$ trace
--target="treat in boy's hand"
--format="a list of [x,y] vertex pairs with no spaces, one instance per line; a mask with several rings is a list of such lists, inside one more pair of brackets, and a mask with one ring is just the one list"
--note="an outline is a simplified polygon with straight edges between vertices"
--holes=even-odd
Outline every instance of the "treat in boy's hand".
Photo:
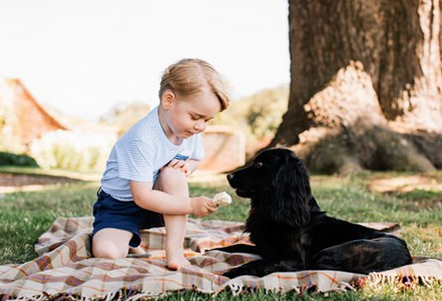
[[213,203],[217,206],[219,207],[223,207],[229,205],[232,201],[231,196],[225,192],[221,192],[221,193],[216,194],[213,199]]

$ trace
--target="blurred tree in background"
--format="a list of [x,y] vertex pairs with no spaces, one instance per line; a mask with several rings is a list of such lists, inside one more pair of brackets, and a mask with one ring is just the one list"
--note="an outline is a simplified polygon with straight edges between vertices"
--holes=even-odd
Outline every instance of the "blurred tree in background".
[[229,108],[220,114],[218,114],[211,124],[216,125],[230,125],[245,132],[247,140],[247,151],[249,155],[254,152],[259,148],[268,144],[282,120],[282,116],[287,109],[289,89],[288,85],[282,85],[272,89],[266,89],[244,98],[240,100],[231,102]]
[[440,0],[410,0],[404,1],[372,0],[301,1],[289,0],[289,29],[291,64],[291,79],[289,107],[277,132],[269,146],[282,145],[292,146],[311,169],[317,171],[349,173],[362,169],[426,171],[442,167],[442,96]]
[[109,112],[105,114],[100,117],[100,122],[105,124],[110,125],[116,128],[118,137],[120,137],[134,124],[149,113],[151,109],[149,105],[139,102],[129,103],[130,104],[125,103],[119,104],[111,108]]

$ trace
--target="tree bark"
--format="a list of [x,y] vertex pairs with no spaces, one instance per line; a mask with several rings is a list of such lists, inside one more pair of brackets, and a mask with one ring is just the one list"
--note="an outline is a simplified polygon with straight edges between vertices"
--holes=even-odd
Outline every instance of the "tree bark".
[[441,36],[440,0],[364,0],[304,1],[290,0],[289,29],[291,64],[291,78],[289,107],[274,138],[269,146],[282,145],[292,146],[313,170],[332,172],[350,172],[361,169],[428,170],[442,167],[442,103]]

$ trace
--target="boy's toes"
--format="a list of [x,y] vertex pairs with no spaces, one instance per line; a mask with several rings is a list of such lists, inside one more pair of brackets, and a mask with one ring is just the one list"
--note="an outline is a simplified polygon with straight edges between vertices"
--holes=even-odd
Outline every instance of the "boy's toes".
[[180,268],[179,264],[175,262],[170,262],[167,264],[167,268],[174,271],[179,270]]
[[189,267],[192,265],[184,258],[181,260],[173,260],[167,263],[167,267],[168,269],[176,271],[181,269],[184,268]]

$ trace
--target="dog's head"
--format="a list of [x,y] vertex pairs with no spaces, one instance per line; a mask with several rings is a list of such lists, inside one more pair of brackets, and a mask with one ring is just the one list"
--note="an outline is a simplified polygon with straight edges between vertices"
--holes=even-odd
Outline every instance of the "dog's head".
[[264,150],[255,157],[250,165],[234,172],[227,176],[230,184],[235,190],[238,196],[252,199],[252,208],[267,216],[272,220],[279,224],[300,225],[307,223],[310,219],[309,202],[312,197],[308,174],[305,166],[292,150],[284,148],[274,148],[272,149]]

